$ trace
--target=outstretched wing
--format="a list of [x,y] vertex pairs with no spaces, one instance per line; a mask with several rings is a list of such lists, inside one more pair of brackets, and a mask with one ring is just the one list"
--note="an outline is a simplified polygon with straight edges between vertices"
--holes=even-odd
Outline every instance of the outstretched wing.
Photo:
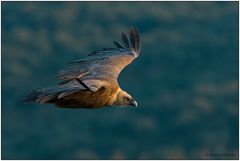
[[117,82],[117,78],[120,72],[129,64],[136,58],[138,57],[140,50],[140,36],[138,31],[134,28],[130,28],[129,35],[128,37],[125,33],[121,33],[122,42],[113,41],[117,48],[109,48],[98,51],[93,52],[86,57],[87,58],[82,59],[72,62],[65,68],[58,73],[57,76],[58,79],[63,80],[62,84],[68,83],[76,80],[76,79],[80,80],[89,87],[95,88],[92,90],[95,91],[99,88],[106,82]]

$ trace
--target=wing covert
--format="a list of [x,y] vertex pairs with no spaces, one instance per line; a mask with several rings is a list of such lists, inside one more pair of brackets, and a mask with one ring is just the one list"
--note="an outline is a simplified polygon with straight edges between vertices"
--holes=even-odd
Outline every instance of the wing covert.
[[63,82],[68,82],[72,80],[77,78],[83,81],[92,80],[96,80],[104,82],[110,82],[117,81],[117,78],[120,72],[129,64],[136,58],[138,57],[140,50],[141,45],[139,32],[134,28],[130,28],[129,35],[129,39],[125,33],[121,33],[122,43],[120,42],[114,41],[116,48],[106,48],[102,50],[93,52],[87,56],[87,57],[70,63],[69,66],[58,72],[57,79],[63,80]]

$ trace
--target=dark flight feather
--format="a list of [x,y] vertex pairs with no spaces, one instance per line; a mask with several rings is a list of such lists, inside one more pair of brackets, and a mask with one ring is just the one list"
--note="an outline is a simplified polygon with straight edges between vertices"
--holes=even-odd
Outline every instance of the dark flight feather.
[[129,41],[125,33],[121,32],[121,36],[123,44],[124,44],[125,48],[130,48]]
[[120,42],[114,41],[113,40],[114,45],[118,48],[120,48],[124,49],[125,48]]

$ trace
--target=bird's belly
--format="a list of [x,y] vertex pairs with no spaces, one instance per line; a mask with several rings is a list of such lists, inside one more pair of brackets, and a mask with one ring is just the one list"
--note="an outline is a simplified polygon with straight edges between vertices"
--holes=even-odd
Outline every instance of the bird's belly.
[[60,107],[73,108],[99,108],[105,106],[107,106],[109,102],[112,98],[112,96],[111,92],[103,92],[99,91],[95,92],[87,91],[80,91],[75,93],[74,93],[65,97],[61,99],[56,102],[56,105]]

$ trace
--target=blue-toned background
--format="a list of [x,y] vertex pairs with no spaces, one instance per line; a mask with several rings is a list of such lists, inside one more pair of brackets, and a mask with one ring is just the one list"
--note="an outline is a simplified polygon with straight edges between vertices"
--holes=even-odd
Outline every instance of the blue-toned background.
[[[2,118],[2,159],[238,159],[238,2],[2,2]],[[58,109],[51,105],[24,104],[18,103],[32,89],[57,84],[54,75],[70,61],[84,57],[92,51],[106,47],[113,47],[112,40],[118,40],[121,31],[127,31],[130,26],[138,27],[142,37],[142,48],[140,57],[120,74],[119,82],[122,88],[130,93],[138,102],[140,108],[104,108],[97,110],[86,110]]]

